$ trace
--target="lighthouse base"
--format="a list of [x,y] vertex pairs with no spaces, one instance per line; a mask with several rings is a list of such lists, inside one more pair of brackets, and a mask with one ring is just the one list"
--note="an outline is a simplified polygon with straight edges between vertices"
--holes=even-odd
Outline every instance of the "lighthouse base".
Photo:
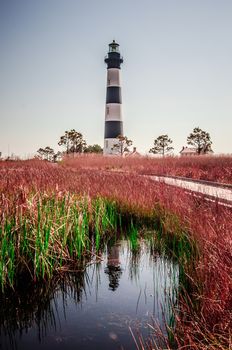
[[116,138],[106,138],[108,139],[104,139],[104,144],[103,155],[120,155],[120,152],[118,148],[114,148],[114,145],[118,144],[119,140]]

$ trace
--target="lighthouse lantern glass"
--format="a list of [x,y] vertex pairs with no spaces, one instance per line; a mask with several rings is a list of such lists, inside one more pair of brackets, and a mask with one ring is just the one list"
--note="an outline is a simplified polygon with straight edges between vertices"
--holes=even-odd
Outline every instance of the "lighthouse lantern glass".
[[109,52],[119,52],[119,45],[115,43],[111,43],[109,46]]

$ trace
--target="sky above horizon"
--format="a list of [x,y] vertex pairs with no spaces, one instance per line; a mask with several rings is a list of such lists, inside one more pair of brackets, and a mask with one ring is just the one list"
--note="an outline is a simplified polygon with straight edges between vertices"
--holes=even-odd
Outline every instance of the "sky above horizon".
[[215,153],[232,153],[232,0],[120,0],[116,2],[111,0],[0,0],[0,151],[5,156],[12,153],[25,157],[31,156],[41,147],[51,146],[56,150],[61,150],[57,143],[65,131],[73,128],[82,133],[88,144],[99,144],[103,147],[106,85],[106,69],[104,58],[108,50],[108,45],[114,38],[119,44],[124,61],[121,69],[124,131],[141,153],[145,153],[152,147],[154,139],[162,134],[167,134],[172,138],[176,155],[186,143],[187,136],[197,126],[210,133]]

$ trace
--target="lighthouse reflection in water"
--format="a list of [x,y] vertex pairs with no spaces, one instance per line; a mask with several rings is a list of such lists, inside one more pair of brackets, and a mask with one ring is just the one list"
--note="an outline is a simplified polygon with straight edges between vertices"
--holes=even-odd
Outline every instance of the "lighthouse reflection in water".
[[108,274],[109,278],[109,288],[113,291],[115,291],[119,285],[119,280],[122,273],[122,270],[120,260],[120,248],[121,244],[119,242],[114,245],[110,247],[111,246],[108,246],[107,251],[107,266],[105,269],[105,273]]
[[164,321],[169,322],[172,316],[170,301],[174,306],[177,302],[176,292],[178,285],[178,265],[168,258],[160,256],[155,251],[151,240],[140,240],[137,251],[132,251],[129,239],[110,241],[102,252],[97,253],[102,257],[101,261],[93,261],[81,272],[66,275],[65,280],[55,279],[49,285],[44,283],[40,286],[22,286],[22,290],[2,298],[0,314],[0,339],[1,349],[62,349],[82,349],[86,350],[93,349],[136,349],[130,330],[138,332],[146,339],[152,331],[148,324],[154,321],[160,325],[161,331],[165,334],[166,330]]

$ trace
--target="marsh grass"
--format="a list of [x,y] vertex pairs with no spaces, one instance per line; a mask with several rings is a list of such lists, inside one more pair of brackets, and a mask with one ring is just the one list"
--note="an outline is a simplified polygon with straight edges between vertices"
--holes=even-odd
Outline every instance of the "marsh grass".
[[63,166],[74,169],[85,169],[98,171],[101,170],[111,171],[115,173],[120,172],[128,173],[166,175],[179,176],[190,178],[220,182],[228,184],[232,184],[232,157],[229,155],[222,155],[218,156],[214,155],[206,155],[194,157],[180,157],[174,156],[164,157],[149,157],[145,156],[137,157],[105,157],[101,155],[79,154],[74,158],[67,155],[62,164]]
[[[56,165],[38,161],[16,162],[0,162],[0,272],[2,288],[10,287],[16,288],[17,276],[27,274],[31,280],[38,280],[42,274],[47,282],[53,275],[69,270],[83,269],[84,262],[101,253],[101,240],[105,240],[117,230],[125,225],[129,228],[132,220],[135,228],[141,230],[141,224],[155,230],[155,244],[166,254],[172,254],[180,263],[180,279],[184,285],[178,308],[179,312],[175,317],[175,339],[179,347],[198,349],[228,349],[232,347],[231,335],[232,321],[231,313],[232,305],[232,297],[231,268],[232,264],[231,243],[232,220],[231,209],[206,201],[203,197],[196,199],[180,189],[155,182],[138,174],[153,173],[185,176],[231,183],[231,157],[208,157],[192,159],[167,159],[159,161],[140,158],[132,160],[81,157]],[[74,198],[77,203],[75,209],[72,203]],[[78,207],[87,208],[82,212]],[[103,209],[100,201],[104,202]],[[108,227],[105,231],[101,227]],[[132,234],[134,244],[136,240]]]
[[[191,266],[191,258],[194,262],[198,257],[197,245],[183,229],[175,215],[168,213],[157,206],[152,212],[140,212],[114,201],[101,197],[91,198],[87,196],[78,196],[68,192],[64,195],[41,193],[27,194],[24,204],[17,207],[2,223],[0,240],[1,256],[1,271],[0,278],[2,291],[16,288],[23,279],[39,283],[43,280],[52,281],[57,274],[73,271],[83,271],[89,262],[100,253],[101,247],[107,240],[116,239],[120,233],[126,232],[129,239],[131,250],[136,256],[139,251],[139,239],[149,233],[150,248],[153,253],[158,252],[163,255],[172,257],[179,265],[179,288],[175,296],[169,296],[173,301],[178,295],[188,288],[188,280],[185,273]],[[175,327],[175,321],[169,299],[165,303],[169,308],[168,313],[170,317],[166,322],[168,326],[167,331],[169,342],[174,344],[173,331]]]
[[[68,270],[68,266],[78,270],[84,258],[89,259],[98,252],[102,242],[119,231],[125,229],[128,233],[132,250],[136,250],[138,246],[139,231],[145,226],[149,226],[156,232],[154,239],[158,250],[175,257],[185,268],[196,246],[190,240],[189,236],[183,232],[176,234],[165,232],[165,218],[158,220],[156,216],[151,217],[146,215],[136,217],[135,212],[122,208],[115,202],[99,197],[91,199],[87,196],[78,196],[67,192],[66,194],[60,197],[54,194],[49,196],[45,193],[28,194],[24,205],[19,206],[9,215],[4,217],[0,230],[0,281],[2,291],[7,285],[14,289],[18,277],[28,273],[34,281],[42,279],[51,279],[56,272]],[[178,231],[177,220],[175,226]]]
[[[174,344],[174,336],[175,320],[170,300],[177,300],[177,295],[181,294],[187,287],[186,271],[190,266],[190,258],[197,259],[197,250],[196,245],[185,232],[181,230],[180,224],[175,216],[158,214],[149,215],[139,213],[137,217],[135,212],[129,208],[122,207],[114,201],[101,198],[91,199],[87,196],[78,196],[68,193],[61,197],[54,195],[50,196],[41,193],[28,195],[26,203],[14,213],[13,217],[6,218],[2,224],[0,235],[1,261],[1,270],[0,277],[2,292],[16,289],[23,279],[27,283],[44,281],[51,283],[55,275],[67,272],[77,272],[84,271],[88,263],[101,253],[101,248],[107,241],[117,238],[127,232],[131,250],[136,258],[139,253],[139,239],[146,236],[145,232],[149,229],[150,251],[172,257],[179,265],[179,290],[175,291],[175,295],[167,297],[165,304],[168,309],[164,312],[171,316],[166,321],[168,326],[167,331],[169,342]],[[171,220],[174,224],[175,233],[167,230],[167,225]]]
[[91,201],[87,196],[79,197],[68,193],[60,198],[54,196],[48,197],[44,194],[29,195],[25,206],[19,208],[9,217],[4,217],[0,230],[0,281],[2,290],[7,285],[14,287],[15,279],[20,275],[27,272],[34,280],[41,279],[50,279],[55,271],[57,271],[66,265],[77,265],[82,261],[83,257],[90,256],[99,250],[100,243],[104,236],[116,231],[120,226],[120,220],[115,203],[99,198]]

